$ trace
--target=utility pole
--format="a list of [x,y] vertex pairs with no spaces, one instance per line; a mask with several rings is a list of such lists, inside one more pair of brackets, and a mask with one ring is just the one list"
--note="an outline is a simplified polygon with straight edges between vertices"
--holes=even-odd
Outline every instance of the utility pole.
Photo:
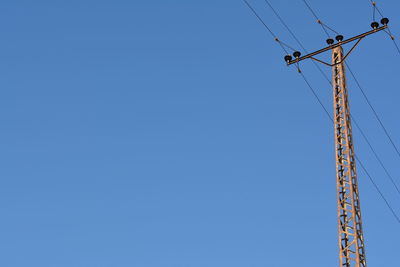
[[[327,40],[328,46],[320,50],[301,57],[301,53],[297,51],[293,53],[294,60],[290,54],[284,57],[288,65],[297,64],[301,61],[307,59],[311,59],[328,66],[332,67],[332,79],[333,95],[334,117],[333,117],[335,137],[336,171],[337,193],[338,233],[339,238],[340,262],[340,267],[366,267],[365,247],[363,233],[358,183],[356,169],[356,157],[354,149],[351,119],[345,68],[345,60],[360,42],[365,37],[372,34],[386,29],[389,21],[386,17],[381,20],[382,26],[375,22],[371,24],[372,30],[345,40],[342,35],[336,36],[336,42],[332,39]],[[328,63],[314,57],[319,54],[331,50],[332,56],[332,62]],[[342,45],[352,42],[356,42],[348,53],[344,55]]]

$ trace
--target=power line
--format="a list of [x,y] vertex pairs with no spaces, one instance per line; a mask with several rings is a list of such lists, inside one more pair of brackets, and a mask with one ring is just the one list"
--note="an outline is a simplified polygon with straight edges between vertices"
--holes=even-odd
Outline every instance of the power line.
[[[265,2],[270,8],[280,21],[285,27],[289,32],[293,38],[294,38],[297,43],[301,43],[300,42],[294,34],[290,29],[287,24],[286,24],[282,18],[273,7],[268,0],[265,0]],[[303,47],[302,45],[303,50],[307,50]]]
[[325,113],[332,122],[333,122],[333,119],[331,115],[328,111],[327,109],[321,100],[316,92],[313,88],[308,80],[305,76],[303,72],[301,72],[303,71],[299,72],[302,77],[312,93],[320,105],[323,109]]
[[393,43],[394,44],[396,49],[399,54],[400,54],[400,50],[399,46],[396,41],[394,36],[391,31],[389,27],[388,26],[387,31],[384,32],[387,33],[391,39]]
[[373,13],[374,11],[374,15],[373,19],[375,20],[375,11],[377,11],[383,19],[383,17],[384,17],[382,13],[378,7],[377,8],[377,3],[374,1],[370,0],[370,1],[372,5],[374,10]]
[[320,24],[323,30],[329,39],[331,37],[327,30],[328,29],[336,34],[338,34],[338,32],[334,30],[330,27],[328,26],[324,23],[320,19],[317,15],[316,13],[311,7],[306,0],[302,0],[309,10],[312,13],[316,20],[318,24]]
[[268,31],[276,42],[278,42],[278,43],[286,54],[290,54],[289,53],[285,47],[286,46],[291,49],[293,49],[285,44],[286,43],[281,42],[271,29],[268,26],[258,14],[253,7],[249,4],[247,0],[243,0],[246,4],[248,7],[258,19]]
[[360,90],[365,100],[371,109],[375,117],[379,123],[385,134],[389,140],[391,144],[395,150],[398,156],[400,157],[400,152],[396,145],[395,144],[391,136],[386,128],[383,123],[380,117],[376,111],[372,104],[361,85],[357,78],[356,79],[355,75],[347,63],[346,64],[346,65],[350,73],[357,85],[357,86]]
[[262,19],[255,10],[248,2],[249,1],[244,0],[244,1],[248,7],[254,14],[263,25],[268,31],[275,40],[277,38],[275,34],[273,32],[268,26]]
[[394,216],[398,223],[400,223],[400,218],[396,213],[394,209],[393,209],[388,201],[376,183],[365,167],[364,165],[357,156],[355,156],[359,164],[370,180],[374,187],[378,192],[381,197],[386,204],[386,205],[390,210],[393,216]]
[[400,190],[398,185],[397,185],[395,181],[378,155],[376,151],[373,147],[369,140],[365,134],[361,129],[359,125],[353,116],[351,116],[352,121],[353,121],[356,126],[356,127],[360,132],[373,153],[375,157],[390,180],[392,184],[395,188],[398,193],[400,194]]

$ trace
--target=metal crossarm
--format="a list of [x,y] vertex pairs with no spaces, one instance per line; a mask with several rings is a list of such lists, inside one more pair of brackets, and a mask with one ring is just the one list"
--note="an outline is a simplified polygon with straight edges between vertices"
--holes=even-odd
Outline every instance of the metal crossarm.
[[354,47],[365,37],[374,33],[384,30],[388,28],[388,25],[384,25],[382,26],[377,28],[359,35],[353,37],[346,40],[341,41],[335,44],[330,45],[324,48],[314,52],[301,57],[296,58],[287,62],[288,66],[299,62],[306,59],[312,59],[318,61],[327,65],[331,66],[333,65],[324,62],[320,60],[315,59],[314,56],[330,50],[332,50],[343,45],[357,40],[356,44],[350,51],[346,56],[347,57],[349,53],[353,51]]

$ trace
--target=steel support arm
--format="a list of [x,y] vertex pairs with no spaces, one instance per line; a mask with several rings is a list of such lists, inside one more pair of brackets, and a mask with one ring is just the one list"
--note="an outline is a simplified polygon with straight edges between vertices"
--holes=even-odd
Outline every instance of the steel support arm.
[[380,31],[387,29],[389,27],[386,25],[380,27],[364,33],[342,41],[319,50],[301,57],[295,59],[288,62],[287,65],[291,65],[299,62],[306,59],[310,58],[315,60],[314,56],[315,56],[324,52],[331,50],[348,43],[353,42],[353,41],[362,39],[367,36]]

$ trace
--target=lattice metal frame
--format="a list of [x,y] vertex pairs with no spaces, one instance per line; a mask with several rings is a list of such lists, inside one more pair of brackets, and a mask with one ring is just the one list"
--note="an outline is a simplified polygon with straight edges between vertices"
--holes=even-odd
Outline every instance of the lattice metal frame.
[[[361,41],[361,40],[370,35],[384,30],[388,28],[387,23],[381,22],[385,24],[380,27],[373,25],[373,30],[361,34],[342,41],[343,37],[337,39],[338,43],[329,42],[330,44],[326,47],[301,57],[301,53],[297,51],[293,54],[295,58],[294,60],[290,55],[284,56],[288,66],[296,63],[299,72],[301,72],[298,63],[306,59],[310,59],[328,66],[332,67],[332,75],[334,111],[335,144],[336,164],[337,196],[338,227],[340,258],[340,267],[366,267],[366,261],[364,240],[362,226],[361,212],[356,167],[349,102],[348,97],[348,93],[345,75],[345,60]],[[316,56],[330,50],[332,51],[332,62],[328,63],[315,57]],[[346,55],[344,55],[342,45],[354,42],[356,42]]]
[[362,226],[361,212],[356,167],[352,130],[349,101],[345,75],[344,58],[343,48],[339,46],[332,49],[332,77],[334,105],[335,150],[336,156],[337,194],[338,208],[338,219],[340,262],[340,267],[366,267],[366,261],[364,241]]

